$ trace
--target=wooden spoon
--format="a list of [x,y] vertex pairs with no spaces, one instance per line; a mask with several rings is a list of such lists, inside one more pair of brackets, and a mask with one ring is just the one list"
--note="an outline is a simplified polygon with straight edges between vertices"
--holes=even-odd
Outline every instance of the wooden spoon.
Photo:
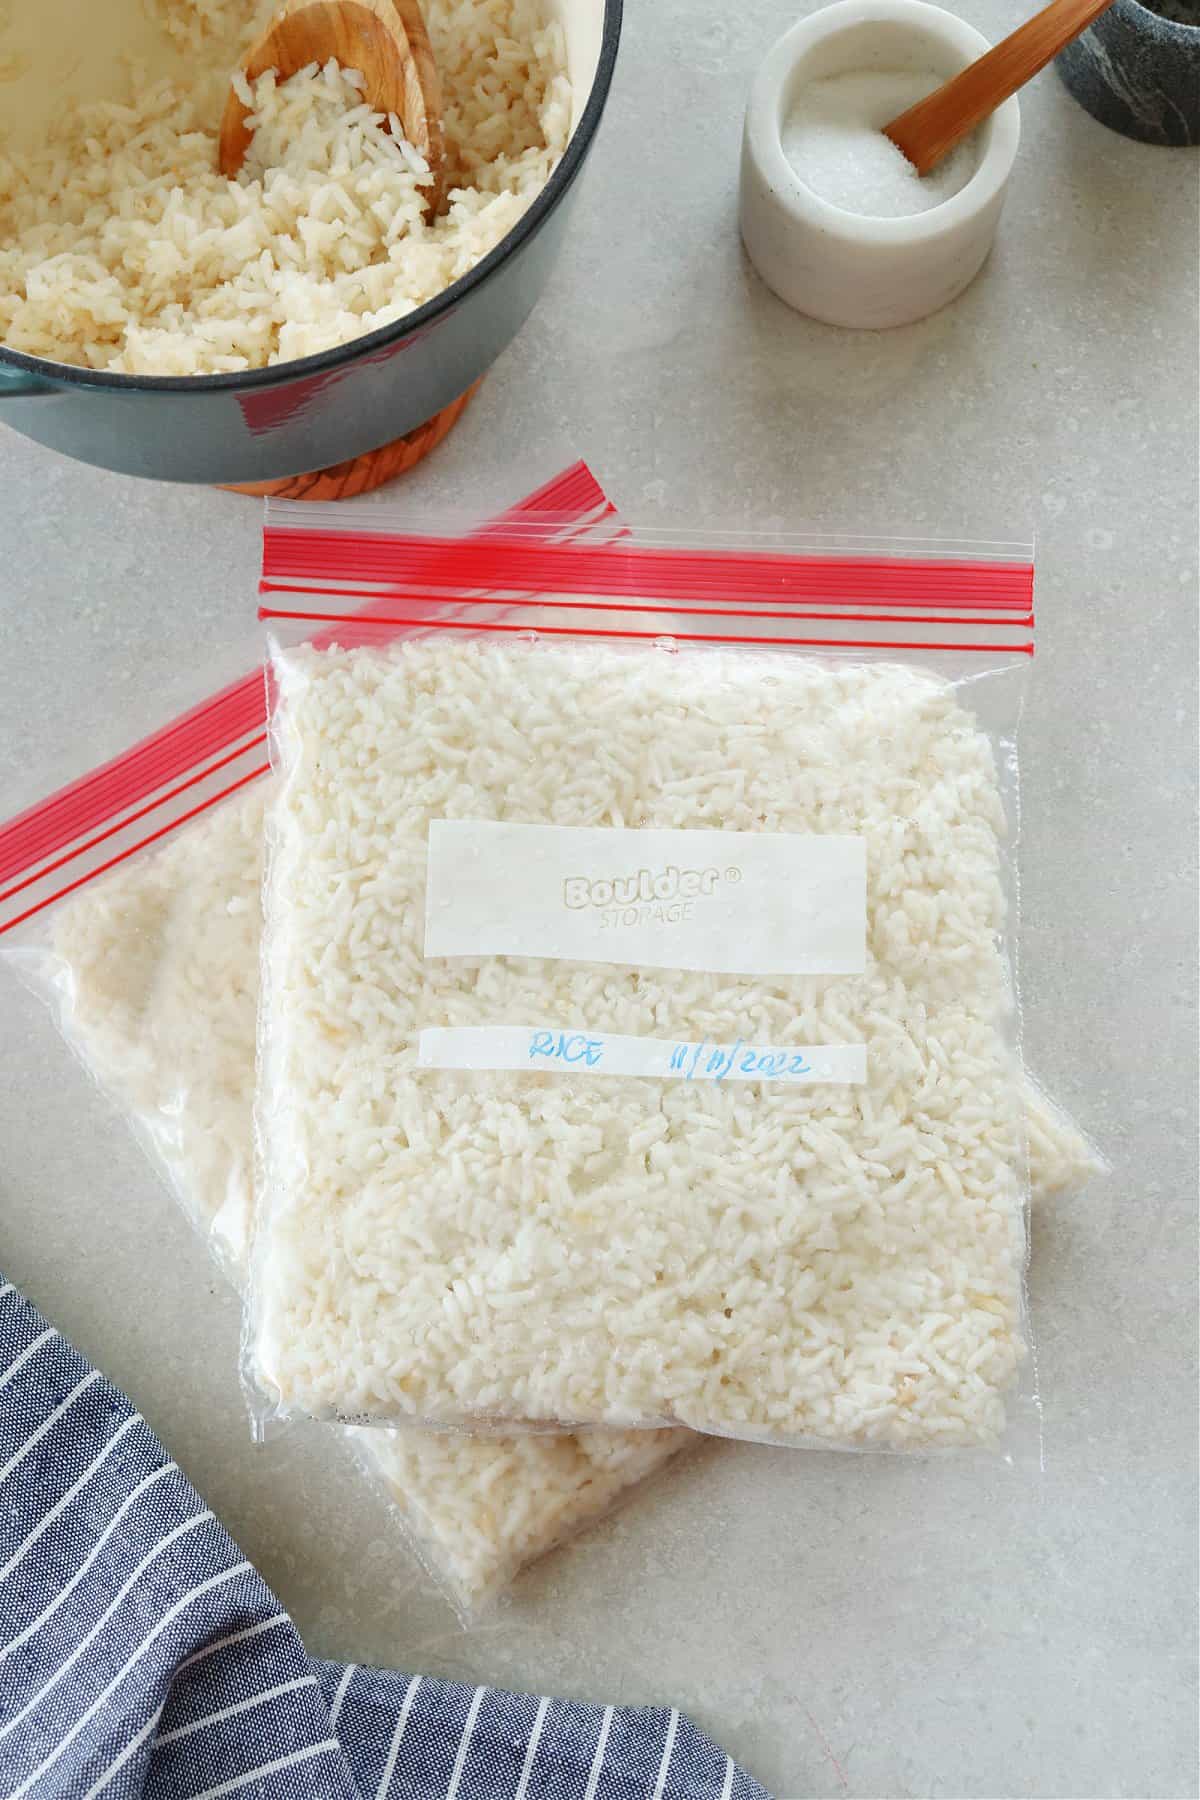
[[956,144],[1037,73],[1112,4],[1112,0],[1056,0],[949,81],[883,127],[884,132],[922,176],[928,173]]
[[[334,59],[343,67],[360,71],[366,79],[362,97],[374,111],[398,116],[406,138],[428,162],[432,177],[426,211],[432,217],[439,208],[444,176],[444,146],[440,84],[419,0],[285,0],[259,39],[245,52],[241,67],[250,85],[267,70],[274,68],[281,82],[308,65]],[[248,108],[231,88],[222,121],[219,142],[219,167],[226,177],[237,176],[253,136],[247,126]]]

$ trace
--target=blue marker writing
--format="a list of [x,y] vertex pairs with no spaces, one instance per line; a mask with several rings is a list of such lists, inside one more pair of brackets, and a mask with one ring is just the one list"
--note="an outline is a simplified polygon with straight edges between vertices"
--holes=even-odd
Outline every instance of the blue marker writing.
[[591,1068],[600,1065],[604,1051],[603,1041],[581,1033],[560,1033],[541,1031],[532,1033],[528,1053],[530,1061],[541,1058],[570,1065],[584,1063]]

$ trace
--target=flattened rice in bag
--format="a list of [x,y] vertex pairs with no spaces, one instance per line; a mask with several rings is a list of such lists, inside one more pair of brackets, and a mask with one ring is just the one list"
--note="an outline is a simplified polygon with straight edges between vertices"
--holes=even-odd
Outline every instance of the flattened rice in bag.
[[[1011,961],[1011,819],[1020,682],[1030,660],[1032,566],[1020,557],[815,554],[768,547],[694,550],[471,545],[456,574],[540,595],[525,611],[395,638],[417,603],[369,623],[341,586],[354,571],[352,530],[325,586],[294,540],[284,573],[267,583],[277,792],[270,814],[258,1116],[265,1163],[248,1312],[247,1368],[266,1415],[480,1427],[675,1426],[777,1442],[917,1450],[999,1444],[1026,1359],[1023,1119]],[[374,578],[397,587],[417,544],[371,536]],[[327,628],[321,644],[297,640],[289,580]],[[813,630],[815,598],[873,620]]]

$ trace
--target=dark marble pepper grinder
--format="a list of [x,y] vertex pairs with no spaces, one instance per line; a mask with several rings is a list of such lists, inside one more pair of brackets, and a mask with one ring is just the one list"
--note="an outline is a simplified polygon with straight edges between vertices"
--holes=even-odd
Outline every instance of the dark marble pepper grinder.
[[1200,0],[1163,0],[1161,13],[1132,0],[1116,0],[1110,10],[1059,55],[1055,63],[1066,87],[1085,109],[1106,126],[1129,137],[1156,144],[1182,146],[1200,143]]

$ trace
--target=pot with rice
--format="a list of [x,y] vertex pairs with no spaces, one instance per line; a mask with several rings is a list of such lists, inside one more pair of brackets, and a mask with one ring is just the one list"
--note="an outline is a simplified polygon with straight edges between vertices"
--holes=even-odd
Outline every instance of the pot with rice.
[[246,10],[234,0],[109,0],[79,16],[73,0],[49,0],[36,12],[0,13],[0,420],[54,448],[123,472],[192,482],[264,483],[345,462],[389,473],[443,435],[472,388],[523,323],[541,292],[561,240],[568,197],[605,105],[619,35],[621,0],[424,0],[425,19],[441,82],[446,143],[445,198],[437,217],[427,217],[428,170],[419,153],[362,102],[359,75],[330,62],[279,82],[268,72],[253,85],[252,145],[236,181],[218,174],[217,137],[232,70],[272,12],[272,0]]

